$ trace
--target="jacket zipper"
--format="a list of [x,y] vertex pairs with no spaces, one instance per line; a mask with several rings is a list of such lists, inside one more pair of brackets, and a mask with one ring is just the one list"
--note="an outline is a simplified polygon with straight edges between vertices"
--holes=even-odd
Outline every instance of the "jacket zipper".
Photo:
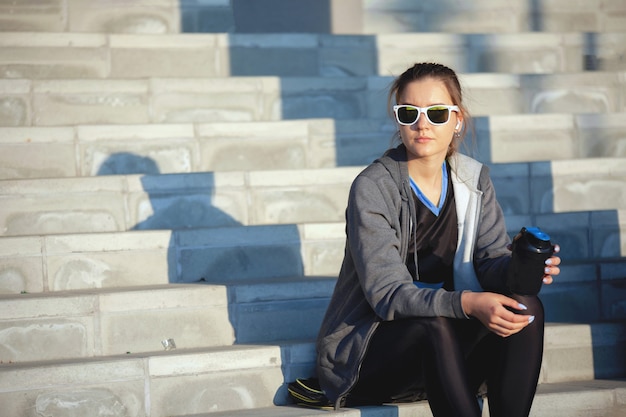
[[349,386],[344,392],[340,394],[335,402],[334,407],[335,411],[338,411],[347,400],[347,396],[352,389],[358,381],[363,362],[367,353],[370,344],[370,340],[379,325],[379,321],[375,322],[373,327],[367,335],[365,342],[365,348],[359,358],[359,364],[357,368],[356,376]]

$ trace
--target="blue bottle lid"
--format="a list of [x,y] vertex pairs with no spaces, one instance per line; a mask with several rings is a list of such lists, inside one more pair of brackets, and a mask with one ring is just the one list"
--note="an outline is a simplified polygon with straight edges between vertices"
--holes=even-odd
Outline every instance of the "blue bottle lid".
[[529,233],[539,240],[548,241],[550,240],[550,236],[546,233],[542,231],[537,227],[527,227],[526,229],[528,233]]

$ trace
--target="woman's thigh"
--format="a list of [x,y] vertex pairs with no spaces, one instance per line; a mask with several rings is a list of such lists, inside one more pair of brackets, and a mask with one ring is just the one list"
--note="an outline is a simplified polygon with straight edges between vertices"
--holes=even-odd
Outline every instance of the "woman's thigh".
[[[359,374],[359,379],[351,394],[354,403],[358,403],[360,398],[368,403],[379,402],[424,399],[425,395],[424,361],[434,362],[436,354],[450,357],[450,367],[464,367],[463,358],[467,358],[472,349],[478,345],[481,339],[489,333],[480,322],[473,320],[464,320],[435,317],[398,320],[380,323],[370,343]],[[457,358],[456,362],[452,358]]]

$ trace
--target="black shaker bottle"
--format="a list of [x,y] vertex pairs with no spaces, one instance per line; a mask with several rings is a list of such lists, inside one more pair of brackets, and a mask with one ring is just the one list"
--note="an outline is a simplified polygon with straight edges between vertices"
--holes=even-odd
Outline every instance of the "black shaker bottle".
[[541,288],[545,267],[545,261],[552,256],[554,252],[554,248],[550,241],[550,237],[547,233],[543,232],[537,227],[523,227],[519,233],[514,237],[512,244],[512,258],[509,267],[507,279],[507,286],[512,293],[523,295],[537,295]]

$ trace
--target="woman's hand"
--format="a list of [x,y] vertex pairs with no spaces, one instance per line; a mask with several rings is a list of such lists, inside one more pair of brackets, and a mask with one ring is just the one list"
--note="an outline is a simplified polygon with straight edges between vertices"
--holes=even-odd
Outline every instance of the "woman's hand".
[[[552,256],[552,257],[546,260],[545,273],[543,277],[543,283],[550,285],[553,281],[552,276],[560,274],[560,269],[558,266],[560,265],[561,261],[560,257],[556,256]],[[559,245],[555,245],[554,250],[554,254],[560,253],[560,249]]]
[[462,307],[466,315],[474,317],[479,320],[491,331],[502,337],[507,337],[519,332],[534,320],[534,316],[528,315],[516,314],[510,310],[522,311],[526,310],[526,306],[509,297],[500,294],[488,292],[464,292],[461,297]]
[[[543,283],[548,285],[553,282],[552,276],[560,274],[560,268],[558,267],[561,263],[560,257],[554,255],[545,261],[546,266],[544,271]],[[558,245],[554,245],[554,254],[560,253],[560,246]],[[512,244],[507,245],[507,249],[512,250]]]

